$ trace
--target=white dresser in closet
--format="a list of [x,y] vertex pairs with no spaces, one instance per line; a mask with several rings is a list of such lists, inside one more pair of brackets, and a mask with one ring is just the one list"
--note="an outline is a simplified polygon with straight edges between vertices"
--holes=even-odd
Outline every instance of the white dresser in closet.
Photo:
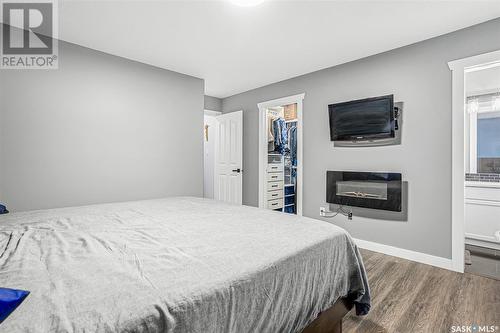
[[267,205],[268,209],[282,209],[284,205],[284,160],[282,155],[277,153],[268,153],[268,163],[266,176],[267,178]]

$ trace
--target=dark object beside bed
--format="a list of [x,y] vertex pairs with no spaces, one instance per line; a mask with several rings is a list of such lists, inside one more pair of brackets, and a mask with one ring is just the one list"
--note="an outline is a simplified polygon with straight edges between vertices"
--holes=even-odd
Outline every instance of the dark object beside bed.
[[9,212],[6,207],[7,206],[5,206],[1,204],[0,205],[0,215],[3,214],[8,214]]
[[334,305],[334,306],[321,313],[317,318],[302,331],[302,333],[342,333],[342,320],[350,311],[353,308],[354,304],[345,298],[340,298]]

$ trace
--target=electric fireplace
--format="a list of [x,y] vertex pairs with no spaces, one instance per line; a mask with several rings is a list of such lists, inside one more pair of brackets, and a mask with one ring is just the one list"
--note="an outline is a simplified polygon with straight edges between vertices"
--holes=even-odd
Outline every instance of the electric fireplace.
[[402,180],[401,173],[367,172],[335,171],[327,171],[327,178],[326,201],[333,204],[368,208],[401,212],[402,190]]

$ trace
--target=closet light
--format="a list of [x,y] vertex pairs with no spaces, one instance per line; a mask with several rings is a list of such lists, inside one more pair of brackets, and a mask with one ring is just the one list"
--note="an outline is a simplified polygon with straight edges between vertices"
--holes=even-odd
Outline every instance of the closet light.
[[230,0],[230,2],[236,5],[246,7],[250,7],[259,5],[265,1],[266,0]]

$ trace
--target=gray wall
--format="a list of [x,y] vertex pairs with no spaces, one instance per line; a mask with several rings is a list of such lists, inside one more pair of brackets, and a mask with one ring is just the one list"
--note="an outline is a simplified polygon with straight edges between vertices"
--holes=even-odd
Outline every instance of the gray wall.
[[202,136],[204,97],[204,80],[153,67],[66,43],[59,42],[59,70],[0,70],[0,202],[5,202],[10,210],[15,211],[162,197],[173,195],[188,195],[203,196],[203,148]]
[[[303,211],[305,216],[319,218],[319,207],[325,204],[325,170],[388,171],[401,172],[408,183],[408,198],[407,217],[367,210],[357,210],[353,221],[347,222],[343,216],[327,220],[347,229],[354,237],[447,258],[451,258],[451,72],[447,65],[447,61],[500,49],[500,18],[480,25],[357,61],[316,72],[223,99],[223,112],[229,112],[244,109],[244,204],[258,206],[258,112],[257,103],[277,98],[305,92],[303,123],[304,141],[304,190]],[[327,105],[331,103],[385,94],[394,94],[396,101],[404,101],[402,145],[368,148],[335,148],[329,139]]]
[[205,110],[218,111],[222,111],[222,99],[206,95],[204,97],[204,106]]

